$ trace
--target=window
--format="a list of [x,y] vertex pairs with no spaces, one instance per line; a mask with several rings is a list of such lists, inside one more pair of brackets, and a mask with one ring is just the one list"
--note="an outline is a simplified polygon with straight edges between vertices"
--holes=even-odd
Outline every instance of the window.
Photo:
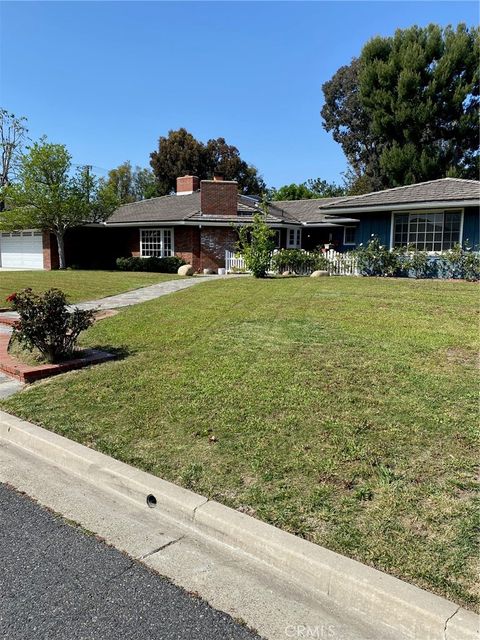
[[140,234],[140,253],[141,257],[167,257],[173,255],[173,229],[141,229]]
[[278,249],[280,248],[281,244],[281,232],[279,229],[275,229],[277,230],[274,230],[275,235],[274,238],[275,248]]
[[301,248],[301,229],[292,228],[287,230],[287,248]]
[[393,246],[398,247],[411,245],[417,250],[433,252],[438,252],[450,249],[456,244],[460,242],[460,237],[462,210],[453,210],[451,211],[440,211],[421,213],[394,214]]
[[344,239],[343,244],[346,245],[355,245],[355,241],[356,227],[352,226],[347,226],[345,227],[344,228]]

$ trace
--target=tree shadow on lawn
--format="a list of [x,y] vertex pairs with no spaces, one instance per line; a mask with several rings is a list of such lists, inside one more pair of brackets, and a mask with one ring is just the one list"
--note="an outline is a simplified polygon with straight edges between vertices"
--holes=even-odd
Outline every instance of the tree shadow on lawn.
[[120,345],[122,346],[107,344],[96,344],[88,346],[88,350],[94,350],[103,352],[113,355],[115,360],[122,360],[137,353],[137,350],[126,346],[127,345]]

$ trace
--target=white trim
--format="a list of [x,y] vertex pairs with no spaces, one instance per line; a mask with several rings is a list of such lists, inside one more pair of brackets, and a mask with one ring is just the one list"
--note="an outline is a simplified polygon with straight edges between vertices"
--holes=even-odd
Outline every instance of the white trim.
[[480,206],[480,200],[459,200],[455,201],[445,201],[418,203],[394,204],[390,205],[386,204],[375,205],[360,207],[339,207],[337,208],[319,207],[320,212],[329,215],[341,214],[372,213],[377,213],[388,211],[411,211],[413,206],[417,210],[432,209],[432,207],[436,209],[460,208]]
[[[302,240],[302,228],[295,226],[287,227],[286,248],[298,249],[301,248]],[[293,231],[295,235],[295,242],[293,243],[290,242],[290,232]]]
[[391,213],[391,217],[390,236],[390,242],[389,249],[392,250],[393,250],[394,246],[393,242],[394,234],[394,216],[395,214],[393,210]]
[[[161,240],[162,250],[162,255],[154,257],[170,257],[175,255],[174,236],[174,231],[173,227],[158,227],[158,224],[156,227],[142,228],[139,229],[139,249],[140,257],[144,258],[153,257],[151,256],[146,256],[142,255],[143,251],[142,246],[142,232],[147,231],[158,231],[162,232]],[[164,231],[169,231],[171,235],[171,254],[167,255],[164,254]]]
[[[402,213],[409,215],[407,238],[407,247],[408,245],[408,240],[410,225],[410,215],[433,213],[443,213],[444,217],[446,213],[452,212],[449,208],[437,208],[428,210],[420,209],[411,209]],[[463,238],[464,216],[464,209],[459,207],[453,208],[460,211],[459,245],[463,246]],[[394,223],[395,211],[392,211],[391,216],[390,243],[390,250],[394,249]],[[435,255],[444,251],[443,245],[444,224],[445,220],[444,218],[442,232],[442,249],[440,252],[436,251],[428,251],[428,254]]]
[[356,230],[358,228],[354,225],[346,225],[342,228],[344,228],[343,239],[343,245],[346,246],[355,246],[356,244],[356,242],[346,242],[346,238],[345,240],[346,234],[346,230],[347,228]]
[[[220,222],[212,221],[190,221],[186,220],[174,221],[165,221],[164,226],[170,227],[189,226],[198,226],[200,229],[202,226],[211,227],[227,227],[234,228],[234,227],[242,224],[247,225],[251,224],[251,220],[244,220],[240,219],[237,221]],[[159,228],[162,227],[162,221],[143,221],[138,222],[130,222],[108,223],[104,224],[106,228],[128,227],[140,227],[144,228],[151,227]],[[301,229],[304,225],[299,222],[297,226],[293,227],[291,223],[272,222],[268,224],[273,228],[296,228]],[[336,227],[341,225],[332,225]]]

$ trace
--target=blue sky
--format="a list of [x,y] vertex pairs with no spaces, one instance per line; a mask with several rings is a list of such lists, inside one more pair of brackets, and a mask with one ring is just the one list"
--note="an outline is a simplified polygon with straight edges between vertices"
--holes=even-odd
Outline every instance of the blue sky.
[[391,35],[395,29],[434,22],[443,25],[465,22],[473,27],[478,21],[477,2],[327,2],[37,2],[2,2],[0,6],[1,28],[0,86],[1,106],[28,117],[32,138],[45,134],[51,141],[66,143],[76,163],[98,166],[100,174],[126,160],[148,167],[149,153],[156,147],[159,136],[183,125],[201,140],[221,136],[239,148],[243,158],[256,165],[271,187],[316,177],[339,182],[346,165],[343,152],[321,126],[322,84],[361,50],[362,45],[373,35]]

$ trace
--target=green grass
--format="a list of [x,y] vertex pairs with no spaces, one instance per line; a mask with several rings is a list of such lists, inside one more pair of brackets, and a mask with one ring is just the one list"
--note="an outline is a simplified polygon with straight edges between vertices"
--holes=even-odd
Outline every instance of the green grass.
[[124,346],[131,354],[123,360],[59,377],[35,386],[3,403],[6,410],[339,552],[471,607],[478,605],[476,529],[479,511],[473,502],[476,494],[475,469],[478,459],[477,421],[478,286],[469,283],[345,278],[322,279],[228,280],[209,283],[129,309],[94,326],[85,336],[84,344]]
[[5,298],[13,292],[29,287],[36,291],[43,291],[53,287],[61,289],[67,294],[69,301],[76,302],[108,296],[145,286],[177,278],[177,275],[136,272],[66,270],[64,271],[0,271],[0,308],[9,306]]

